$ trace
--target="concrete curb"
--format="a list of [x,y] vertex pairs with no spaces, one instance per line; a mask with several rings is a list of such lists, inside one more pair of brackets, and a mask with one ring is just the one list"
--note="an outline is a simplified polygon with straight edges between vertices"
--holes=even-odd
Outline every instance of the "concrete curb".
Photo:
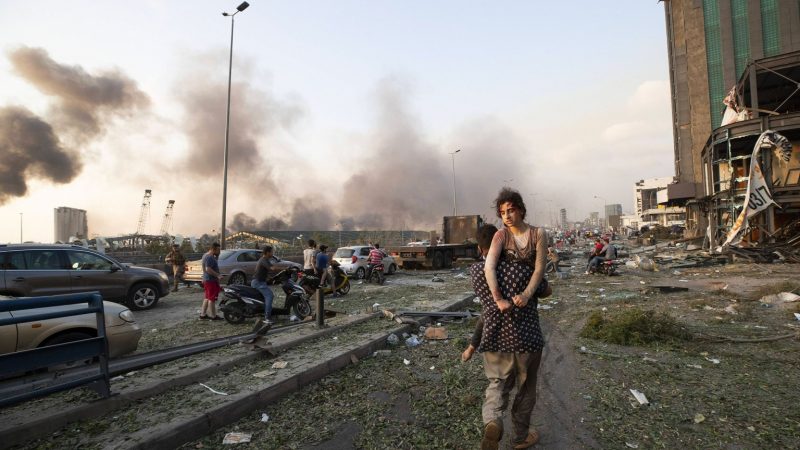
[[[216,373],[227,370],[239,364],[246,363],[266,356],[266,352],[255,352],[237,357],[229,360],[205,365],[196,370],[162,382],[156,382],[138,389],[58,412],[49,416],[38,418],[20,425],[0,430],[0,447],[18,445],[56,431],[76,421],[94,419],[139,400],[160,394],[170,389],[199,382]],[[281,352],[315,339],[337,333],[348,327],[369,321],[383,315],[379,313],[374,313],[348,323],[324,329],[273,347],[274,352]]]
[[[239,394],[237,400],[207,411],[196,417],[176,423],[169,423],[155,429],[147,430],[145,439],[126,447],[139,450],[162,449],[172,449],[208,434],[221,427],[237,421],[253,411],[279,398],[351,364],[351,354],[361,359],[386,346],[386,338],[393,333],[400,334],[411,330],[412,325],[402,325],[389,332],[376,333],[365,343],[354,349],[343,351],[333,358],[315,365],[282,381],[253,393]],[[473,295],[445,306],[442,310],[449,311],[462,308],[470,304],[475,295]]]

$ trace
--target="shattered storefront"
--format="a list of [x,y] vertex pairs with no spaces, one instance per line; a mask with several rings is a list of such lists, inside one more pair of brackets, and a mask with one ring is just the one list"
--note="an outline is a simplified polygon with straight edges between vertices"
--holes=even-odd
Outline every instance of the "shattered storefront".
[[704,196],[692,208],[705,214],[708,224],[708,237],[712,248],[722,245],[737,247],[764,247],[783,241],[799,242],[792,241],[800,217],[800,101],[800,51],[752,62],[726,99],[727,110],[721,127],[714,130],[702,153]]

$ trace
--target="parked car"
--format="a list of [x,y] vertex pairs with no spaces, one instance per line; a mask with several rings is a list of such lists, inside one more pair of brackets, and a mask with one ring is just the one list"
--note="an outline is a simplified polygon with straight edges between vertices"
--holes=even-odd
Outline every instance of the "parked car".
[[[4,354],[95,337],[97,333],[97,325],[94,313],[11,325],[0,326],[0,354]],[[140,327],[135,321],[133,313],[127,308],[116,303],[104,301],[105,325],[110,357],[116,357],[135,351],[142,334]],[[81,308],[86,305],[64,305],[66,306],[50,307],[9,312],[0,312],[0,318],[16,317]],[[14,298],[0,294],[0,303]]]
[[[351,246],[338,248],[333,258],[339,263],[342,270],[349,275],[355,275],[356,278],[361,279],[365,276],[369,253],[372,247],[370,246]],[[397,266],[393,257],[387,255],[383,260],[384,266],[387,274],[392,274],[397,270]]]
[[[254,275],[257,262],[262,255],[262,250],[254,249],[228,249],[221,251],[218,259],[218,263],[221,275],[220,280],[220,284],[249,284]],[[186,270],[184,278],[186,282],[191,282],[202,283],[202,260],[196,260],[187,263]],[[292,266],[302,271],[302,265],[291,261],[283,260],[275,256],[271,258],[272,265],[270,276],[268,283],[272,281],[272,277],[281,271]]]
[[132,310],[142,310],[154,307],[160,298],[170,294],[167,274],[160,270],[124,264],[108,256],[80,246],[55,244],[0,244],[0,295],[23,297],[99,291],[103,299],[125,304]]

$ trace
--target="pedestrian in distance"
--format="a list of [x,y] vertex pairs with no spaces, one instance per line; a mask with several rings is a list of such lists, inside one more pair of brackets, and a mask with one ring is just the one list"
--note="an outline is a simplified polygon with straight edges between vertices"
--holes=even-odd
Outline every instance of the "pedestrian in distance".
[[539,433],[531,427],[530,420],[536,401],[537,375],[544,345],[537,309],[538,293],[545,271],[548,238],[544,230],[525,223],[526,209],[522,196],[515,190],[503,187],[495,200],[496,212],[504,226],[494,234],[483,268],[479,262],[471,268],[473,287],[483,302],[484,323],[480,349],[483,353],[485,374],[489,380],[482,412],[484,427],[481,449],[497,449],[503,433],[502,417],[508,403],[502,398],[506,383],[511,375],[516,379],[517,391],[511,410],[513,428],[512,445],[515,449],[529,448],[539,441]]
[[319,287],[324,285],[327,280],[328,271],[327,270],[329,263],[329,258],[327,254],[327,245],[323,244],[319,246],[319,252],[316,257],[315,268],[317,277],[319,277],[320,281]]
[[201,260],[203,273],[204,299],[199,318],[202,320],[224,320],[217,316],[215,304],[221,290],[219,278],[220,274],[217,259],[220,253],[221,248],[219,243],[214,242],[207,253],[205,253]]
[[312,239],[308,239],[308,246],[303,252],[304,263],[303,268],[305,273],[309,275],[316,273],[316,257],[318,252],[316,242]]
[[171,250],[165,258],[165,262],[172,265],[174,288],[173,286],[172,292],[177,292],[178,290],[179,281],[184,282],[185,265],[186,259],[182,253],[178,244],[173,244]]
[[272,264],[271,259],[273,255],[273,248],[267,245],[263,248],[261,256],[256,265],[254,277],[251,282],[251,286],[259,291],[264,299],[265,319],[265,323],[271,323],[271,313],[274,295],[267,283],[267,280],[270,273]]

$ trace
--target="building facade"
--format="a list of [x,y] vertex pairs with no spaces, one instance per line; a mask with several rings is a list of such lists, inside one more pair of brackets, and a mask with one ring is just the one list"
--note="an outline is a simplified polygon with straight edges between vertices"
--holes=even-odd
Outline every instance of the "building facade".
[[672,97],[672,111],[676,177],[678,182],[694,183],[699,193],[702,176],[701,152],[712,130],[720,126],[725,108],[724,99],[740,77],[750,61],[793,51],[800,50],[800,5],[794,0],[664,0]]
[[71,238],[88,239],[88,229],[87,214],[85,210],[66,207],[59,207],[54,209],[54,242],[68,243],[71,242]]

